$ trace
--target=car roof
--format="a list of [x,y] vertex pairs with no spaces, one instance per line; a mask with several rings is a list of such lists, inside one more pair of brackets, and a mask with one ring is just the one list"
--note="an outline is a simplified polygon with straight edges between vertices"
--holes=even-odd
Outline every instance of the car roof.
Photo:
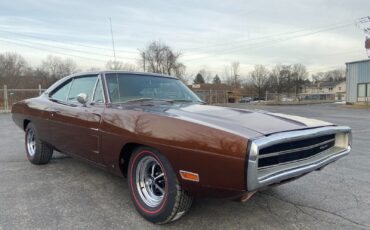
[[50,86],[44,93],[49,93],[58,87],[66,81],[72,78],[86,75],[113,74],[122,74],[141,75],[155,77],[169,78],[174,79],[178,79],[178,78],[168,75],[155,73],[143,72],[128,71],[114,70],[105,70],[103,71],[91,71],[75,73],[68,76],[62,78]]
[[95,74],[126,74],[141,75],[157,77],[161,77],[177,79],[176,77],[164,74],[155,73],[145,72],[132,71],[114,70],[105,70],[101,71],[94,71],[82,72],[70,75],[72,76],[70,77],[75,77],[84,75]]

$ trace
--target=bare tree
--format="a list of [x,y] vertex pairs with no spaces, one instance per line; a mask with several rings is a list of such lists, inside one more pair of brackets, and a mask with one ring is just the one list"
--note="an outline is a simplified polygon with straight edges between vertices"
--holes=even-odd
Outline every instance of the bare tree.
[[145,50],[140,52],[140,56],[141,60],[140,61],[144,69],[144,71],[163,74],[174,75],[180,78],[185,74],[185,65],[178,61],[182,53],[178,52],[174,52],[170,47],[165,44],[158,41],[152,41],[145,49]]
[[313,83],[317,83],[324,80],[325,78],[325,73],[323,72],[318,72],[320,73],[312,74],[311,78],[312,78]]
[[323,81],[342,81],[346,79],[345,74],[345,69],[344,69],[338,68],[340,69],[335,69],[330,71],[324,72],[319,72],[315,74],[312,74],[312,80],[315,84],[316,83]]
[[278,64],[272,69],[270,73],[270,77],[269,81],[270,83],[271,89],[277,93],[281,93],[286,89],[287,75],[290,74],[290,66],[280,65]]
[[254,69],[250,74],[251,80],[255,90],[260,98],[263,97],[263,96],[266,91],[268,87],[269,79],[269,71],[265,66],[261,65],[255,65]]
[[239,62],[232,62],[230,66],[228,66],[228,65],[224,67],[224,75],[225,83],[236,88],[239,88],[241,85],[241,81],[239,72],[240,70],[240,66]]
[[68,58],[63,60],[62,58],[56,56],[48,55],[45,61],[43,61],[41,66],[40,69],[41,70],[49,74],[49,76],[50,76],[54,78],[63,78],[61,77],[67,76],[78,71],[78,69],[77,65],[73,60]]
[[240,63],[236,61],[237,62],[232,62],[231,64],[232,84],[233,86],[238,88],[238,86],[239,88],[241,83],[240,76],[239,72],[240,70]]
[[99,71],[102,69],[95,67],[91,67],[86,70],[88,71]]
[[106,69],[111,70],[118,70],[133,71],[137,71],[138,68],[134,65],[129,63],[125,63],[120,61],[109,60],[106,64]]
[[227,85],[232,85],[232,81],[231,74],[230,66],[226,65],[225,64],[223,73],[224,81]]
[[334,69],[336,70],[332,70],[325,73],[325,80],[328,81],[341,81],[345,80],[345,69]]
[[174,75],[180,79],[183,83],[187,84],[189,82],[190,78],[190,76],[186,74],[186,66],[182,63],[176,63],[174,70]]
[[204,83],[210,83],[212,79],[212,75],[210,71],[209,71],[204,68],[199,71],[199,72],[202,76],[204,80]]
[[3,54],[0,54],[0,83],[4,84],[7,80],[7,84],[11,84],[14,88],[18,85],[20,76],[24,75],[28,68],[28,65],[26,61],[23,57],[16,53],[7,53]]
[[293,83],[295,91],[295,92],[296,97],[301,90],[302,90],[302,86],[307,78],[308,74],[306,67],[302,64],[301,64],[297,63],[299,64],[294,64],[291,71],[292,73]]

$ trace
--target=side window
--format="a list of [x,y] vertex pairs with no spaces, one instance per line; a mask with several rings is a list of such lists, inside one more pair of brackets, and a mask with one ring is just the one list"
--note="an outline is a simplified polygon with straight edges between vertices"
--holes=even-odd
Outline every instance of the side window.
[[61,101],[67,101],[67,97],[71,84],[72,81],[70,79],[69,82],[64,84],[64,85],[55,91],[54,91],[50,97],[50,98]]
[[117,76],[114,76],[107,78],[107,81],[109,93],[111,102],[119,102],[120,100],[120,98],[118,78]]
[[83,77],[78,77],[74,79],[73,78],[72,84],[68,97],[68,101],[77,101],[77,97],[80,93],[84,93],[87,94],[89,100],[91,100],[91,99],[96,81],[97,80],[97,76],[87,76]]
[[103,94],[102,85],[100,79],[98,79],[98,80],[95,91],[93,100],[91,101],[95,102],[100,103],[104,102],[103,98]]

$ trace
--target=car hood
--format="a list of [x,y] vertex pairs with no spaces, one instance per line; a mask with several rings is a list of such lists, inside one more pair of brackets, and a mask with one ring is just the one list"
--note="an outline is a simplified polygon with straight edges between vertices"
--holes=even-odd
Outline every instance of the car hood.
[[288,115],[257,110],[249,110],[225,107],[195,104],[197,105],[192,105],[175,107],[173,106],[163,112],[169,116],[173,116],[180,119],[207,126],[233,133],[250,138],[281,132],[333,125],[330,123],[318,120],[305,118],[297,116]]

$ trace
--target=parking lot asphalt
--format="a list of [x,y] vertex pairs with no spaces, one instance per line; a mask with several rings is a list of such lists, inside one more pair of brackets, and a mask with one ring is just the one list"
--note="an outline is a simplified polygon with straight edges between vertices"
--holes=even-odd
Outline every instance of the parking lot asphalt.
[[73,159],[57,153],[48,165],[38,166],[30,164],[25,156],[23,131],[14,125],[9,114],[0,114],[0,229],[143,229],[337,229],[370,229],[370,110],[344,108],[336,104],[296,106],[260,106],[241,104],[229,105],[231,106],[260,109],[320,119],[327,121],[352,127],[353,131],[353,149],[350,155],[328,166],[321,171],[311,173],[293,182],[259,192],[246,203],[215,199],[196,199],[189,213],[180,220],[164,226],[159,226],[146,222],[135,210],[131,202],[125,180]]

